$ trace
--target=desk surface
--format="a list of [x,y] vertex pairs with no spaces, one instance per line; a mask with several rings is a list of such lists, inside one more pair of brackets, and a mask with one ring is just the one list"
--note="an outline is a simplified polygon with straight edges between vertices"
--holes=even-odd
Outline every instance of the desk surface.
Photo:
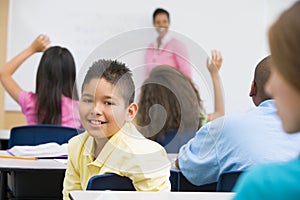
[[228,200],[233,198],[234,193],[211,192],[138,192],[132,191],[126,192],[122,191],[71,191],[70,196],[72,200],[103,200],[141,200],[139,199],[148,200],[154,200],[152,199],[161,200],[196,200],[194,199],[201,200]]
[[9,140],[10,136],[10,130],[8,130],[0,129],[0,140]]
[[[38,188],[40,188],[30,194],[38,195],[45,195],[50,197],[52,195],[60,195],[62,188],[59,187],[62,183],[66,166],[67,165],[54,159],[44,159],[30,160],[26,160],[7,158],[0,158],[0,170],[1,174],[0,195],[0,199],[6,199],[7,191],[7,183],[8,179],[7,177],[7,173],[12,171],[14,172],[21,171],[21,173],[13,173],[15,178],[9,180],[17,180],[11,185],[15,185],[11,188],[15,196],[22,195],[28,195],[28,186],[24,186],[24,178],[26,183],[28,183],[28,175],[33,182],[31,182],[29,187]],[[10,155],[5,150],[0,151],[0,155]],[[40,180],[47,180],[48,181],[40,183]],[[25,177],[23,171],[27,171],[26,176]],[[50,174],[51,177],[49,177],[49,172]],[[41,174],[39,172],[43,171]],[[38,173],[35,171],[39,171]]]
[[[57,169],[61,170],[62,169],[66,169],[66,164],[63,162],[61,162],[65,160],[63,159],[47,159],[27,160],[16,159],[4,158],[0,158],[0,170],[20,169],[48,169],[46,170],[53,169],[53,170]],[[0,153],[0,155],[10,155],[5,151],[1,150]]]
[[[66,169],[66,164],[65,159],[47,159],[27,160],[13,159],[7,158],[0,158],[0,169],[4,170],[11,169]],[[172,165],[171,169],[177,169],[174,165],[174,160],[177,156],[177,154],[168,154],[168,157],[172,163]],[[0,150],[0,155],[10,155],[4,150]]]

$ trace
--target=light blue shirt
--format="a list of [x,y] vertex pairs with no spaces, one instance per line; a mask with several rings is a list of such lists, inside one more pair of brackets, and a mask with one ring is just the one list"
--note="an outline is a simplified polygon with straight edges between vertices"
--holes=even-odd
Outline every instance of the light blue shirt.
[[234,114],[219,118],[203,126],[188,143],[181,147],[178,156],[179,166],[184,176],[192,183],[196,185],[200,185],[215,182],[217,182],[220,174],[224,172],[240,170],[245,170],[252,166],[262,163],[266,163],[282,161],[286,161],[298,157],[300,150],[300,134],[288,134],[283,131],[281,121],[276,113],[277,111],[274,104],[274,100],[268,100],[263,102],[258,106],[244,113]]
[[300,159],[296,159],[286,163],[276,164],[272,164],[264,165],[254,168],[250,171],[246,173],[242,174],[241,179],[239,179],[237,184],[233,191],[238,192],[233,200],[251,200],[253,199],[258,200],[262,199],[263,200],[268,199],[277,200],[287,199],[291,200],[300,198]]

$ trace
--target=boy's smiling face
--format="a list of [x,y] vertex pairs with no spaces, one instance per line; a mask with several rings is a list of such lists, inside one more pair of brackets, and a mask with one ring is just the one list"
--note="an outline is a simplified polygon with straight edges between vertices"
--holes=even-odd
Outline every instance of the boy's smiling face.
[[80,100],[80,106],[79,108],[81,121],[84,128],[92,137],[97,138],[109,138],[119,131],[126,121],[129,121],[135,117],[135,112],[133,116],[131,114],[130,105],[125,107],[125,101],[116,87],[107,81],[103,78],[94,78],[89,81],[85,86],[82,92],[82,96]]

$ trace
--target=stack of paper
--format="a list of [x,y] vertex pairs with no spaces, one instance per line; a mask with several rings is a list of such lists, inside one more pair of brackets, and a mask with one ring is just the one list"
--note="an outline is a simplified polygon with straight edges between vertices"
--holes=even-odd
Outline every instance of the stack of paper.
[[50,143],[42,144],[34,146],[15,146],[10,149],[7,150],[8,153],[14,156],[30,157],[39,158],[66,158],[68,154],[68,144],[66,143],[61,145],[57,143],[52,142]]

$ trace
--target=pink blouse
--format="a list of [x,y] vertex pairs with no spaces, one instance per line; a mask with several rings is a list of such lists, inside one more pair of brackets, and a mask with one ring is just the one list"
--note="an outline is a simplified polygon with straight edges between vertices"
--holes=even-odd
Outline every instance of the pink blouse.
[[[62,126],[72,127],[77,128],[81,127],[81,124],[79,114],[79,101],[73,100],[67,97],[62,97]],[[22,91],[19,95],[18,100],[19,104],[21,107],[22,113],[25,115],[26,119],[28,125],[32,125],[37,124],[36,107],[37,103],[36,102],[36,98],[37,98],[35,94],[31,92]]]
[[155,42],[151,43],[146,51],[145,59],[146,67],[146,74],[145,72],[146,79],[149,75],[151,70],[155,67],[163,64],[168,65],[174,67],[178,69],[190,78],[192,76],[191,72],[191,68],[189,62],[188,63],[187,51],[183,43],[178,40],[174,38],[172,38],[164,43],[162,47],[158,49],[157,46]]

